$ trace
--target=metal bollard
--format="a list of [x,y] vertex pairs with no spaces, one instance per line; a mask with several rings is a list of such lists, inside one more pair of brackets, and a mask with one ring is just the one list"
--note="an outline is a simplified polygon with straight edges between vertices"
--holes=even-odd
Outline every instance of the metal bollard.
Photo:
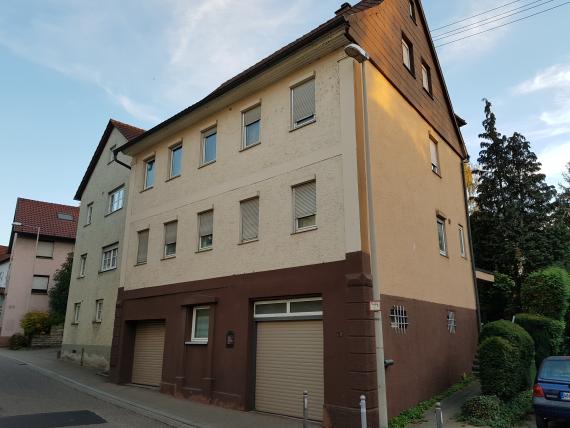
[[440,402],[437,402],[435,408],[435,414],[436,424],[436,428],[443,428],[443,414]]
[[360,412],[361,428],[367,428],[367,424],[366,403],[366,399],[365,395],[361,395],[360,398]]
[[308,428],[308,391],[304,391],[303,394],[303,428]]

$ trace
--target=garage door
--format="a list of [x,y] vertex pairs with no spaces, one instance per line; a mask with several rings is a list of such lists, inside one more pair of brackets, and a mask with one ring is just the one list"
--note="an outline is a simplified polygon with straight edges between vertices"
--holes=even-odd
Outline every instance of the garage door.
[[309,419],[322,421],[323,415],[324,392],[323,379],[323,322],[319,321],[301,321],[257,322],[256,375],[255,402],[256,410],[297,417],[303,417],[303,391],[309,391]]
[[136,329],[133,363],[132,378],[132,383],[155,386],[159,386],[162,379],[162,373],[164,346],[165,330],[165,322],[139,322]]

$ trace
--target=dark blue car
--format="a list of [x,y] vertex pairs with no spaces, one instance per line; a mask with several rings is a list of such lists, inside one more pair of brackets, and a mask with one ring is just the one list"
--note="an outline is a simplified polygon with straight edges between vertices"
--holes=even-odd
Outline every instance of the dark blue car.
[[533,390],[533,405],[536,417],[537,428],[547,428],[550,421],[565,421],[570,424],[570,357],[548,357],[543,361],[537,374],[537,378]]

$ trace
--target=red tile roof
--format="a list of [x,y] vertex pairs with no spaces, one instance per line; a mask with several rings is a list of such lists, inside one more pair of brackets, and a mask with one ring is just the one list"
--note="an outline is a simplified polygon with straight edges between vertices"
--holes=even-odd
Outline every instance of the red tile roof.
[[140,135],[146,131],[142,129],[113,119],[110,119],[110,121],[123,135],[128,141]]
[[[13,226],[13,232],[33,234],[35,235],[40,227],[40,236],[69,239],[75,239],[79,213],[79,207],[57,204],[21,198],[18,198],[14,218],[14,222],[21,223],[21,226]],[[65,217],[71,218],[72,220],[65,219]]]

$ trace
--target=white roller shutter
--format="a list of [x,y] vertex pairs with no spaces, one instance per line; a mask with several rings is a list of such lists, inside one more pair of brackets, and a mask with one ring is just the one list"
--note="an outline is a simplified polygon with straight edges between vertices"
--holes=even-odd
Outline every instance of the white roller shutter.
[[323,417],[324,391],[323,358],[323,325],[320,321],[296,321],[258,322],[257,327],[256,373],[255,404],[256,410],[296,417],[303,417],[303,391],[309,391],[309,419],[321,421]]
[[165,322],[139,322],[136,329],[132,375],[132,383],[155,386],[159,386],[162,379],[162,373],[165,333]]

